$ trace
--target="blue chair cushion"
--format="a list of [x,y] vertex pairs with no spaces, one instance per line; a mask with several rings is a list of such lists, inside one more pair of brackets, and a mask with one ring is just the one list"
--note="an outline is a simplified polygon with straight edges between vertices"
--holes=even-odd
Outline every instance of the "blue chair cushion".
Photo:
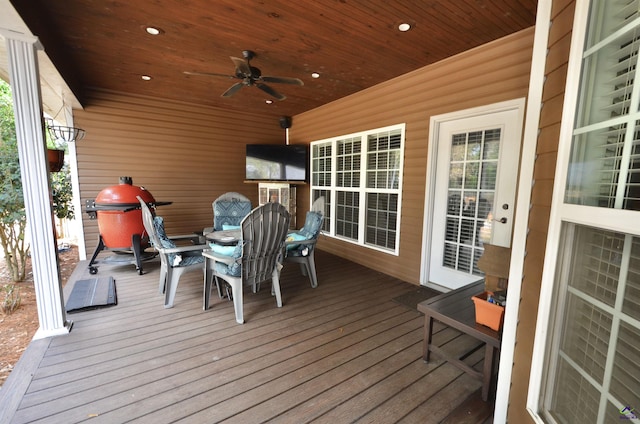
[[[165,231],[163,218],[160,216],[154,216],[153,222],[154,228],[161,242],[162,248],[173,248],[177,247],[175,243],[167,236]],[[169,266],[176,266],[181,264],[182,260],[182,255],[178,254],[169,254],[168,257]]]
[[323,215],[317,212],[313,211],[308,211],[306,215],[305,223],[303,227],[298,232],[303,235],[308,239],[316,238],[321,228],[322,221],[323,219]]
[[235,200],[227,201],[222,200],[214,203],[214,230],[218,231],[223,230],[225,225],[230,226],[239,226],[244,218],[250,213],[252,209],[250,201]]
[[[297,232],[292,232],[287,235],[286,241],[289,242],[294,241],[307,240],[306,236]],[[290,251],[293,250],[297,249],[300,245],[298,244],[287,244],[286,249]]]
[[204,258],[201,253],[201,251],[194,251],[192,252],[186,252],[182,253],[182,260],[179,265],[181,267],[185,267],[190,265],[202,263],[204,262]]
[[[184,252],[181,254],[168,254],[168,258],[169,266],[174,267],[183,267],[204,262],[204,258],[199,250],[192,252]],[[159,216],[155,216],[153,222],[154,228],[161,242],[163,248],[174,248],[178,246],[167,236],[164,228],[163,218]]]
[[[240,241],[234,246],[222,246],[214,243],[210,243],[210,246],[215,253],[224,256],[228,256],[232,258],[237,259],[242,256],[242,241]],[[227,264],[222,262],[215,262],[214,265],[216,272],[222,274],[237,277],[241,276],[241,265],[237,260],[231,264]]]
[[222,227],[223,230],[236,230],[241,228],[241,226],[239,225],[231,225],[223,224]]
[[[214,253],[225,256],[229,256],[233,257],[234,253],[237,249],[237,245],[221,245],[214,243],[209,243],[210,248],[212,249]],[[234,256],[237,257],[239,256]]]
[[[306,215],[304,226],[296,232],[300,236],[301,236],[306,240],[312,240],[317,238],[320,231],[323,219],[323,215],[321,213],[313,211],[308,211]],[[314,244],[306,244],[302,245],[295,245],[287,246],[287,256],[308,256],[314,248]]]

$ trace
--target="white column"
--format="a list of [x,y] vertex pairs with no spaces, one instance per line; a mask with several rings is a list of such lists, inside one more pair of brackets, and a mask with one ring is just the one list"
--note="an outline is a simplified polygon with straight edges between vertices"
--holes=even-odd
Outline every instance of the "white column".
[[47,160],[37,56],[37,50],[41,47],[36,37],[28,36],[7,31],[2,31],[1,35],[6,39],[9,71],[14,105],[16,131],[27,221],[27,227],[31,237],[31,255],[36,298],[40,325],[34,339],[69,333],[72,324],[66,320],[58,263],[56,240],[54,231],[51,194]]

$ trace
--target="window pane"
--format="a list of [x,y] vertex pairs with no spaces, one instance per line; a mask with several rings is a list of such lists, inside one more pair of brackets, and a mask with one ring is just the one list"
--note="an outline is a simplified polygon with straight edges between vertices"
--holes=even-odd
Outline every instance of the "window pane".
[[331,209],[332,211],[331,202],[332,202],[331,195],[331,191],[327,190],[312,190],[312,203],[320,197],[324,197],[325,206],[324,209],[324,218],[322,224],[322,231],[330,231],[331,225]]
[[339,192],[336,193],[337,198],[336,217],[336,234],[352,239],[358,240],[359,202],[359,194],[352,192]]
[[636,320],[640,320],[640,239],[634,237],[631,250],[631,258],[629,262],[629,269],[626,283],[626,287],[623,299],[623,312]]
[[610,36],[627,22],[638,17],[638,4],[637,0],[626,0],[622,1],[618,0],[592,0],[591,18],[590,27],[599,29],[596,31],[591,31],[587,39],[587,47],[590,48]]
[[569,169],[568,181],[565,200],[569,203],[610,208],[615,208],[622,156],[625,140],[627,126],[624,124],[575,136],[572,148],[572,157]]
[[401,135],[399,130],[371,134],[368,136],[367,175],[366,188],[396,189],[399,187],[400,151],[399,153]]
[[496,186],[497,178],[497,162],[487,162],[483,164],[482,169],[481,187],[480,188],[488,190],[495,190]]
[[475,161],[481,159],[482,136],[482,132],[472,132],[468,134],[468,143],[466,153],[467,151],[466,159],[469,161]]
[[483,160],[498,160],[499,156],[499,150],[501,133],[501,129],[493,129],[485,132],[485,138],[483,148]]
[[332,147],[330,143],[325,143],[321,144],[316,144],[312,146],[312,160],[311,181],[313,186],[324,186],[326,187],[331,185],[331,173],[332,169],[331,162]]
[[570,295],[567,307],[567,315],[561,348],[561,352],[574,362],[581,372],[593,378],[598,384],[602,384],[603,380],[608,346],[611,335],[612,316],[601,309],[574,295]]
[[[330,141],[312,142],[312,181],[311,193],[314,200],[321,195],[325,196],[326,215],[323,226],[326,235],[345,237],[363,246],[374,246],[384,250],[397,251],[399,204],[401,189],[403,142],[404,125],[399,125],[387,130],[369,131],[347,137],[337,137]],[[361,206],[365,207],[362,223],[364,227],[360,226]]]
[[[633,236],[590,227],[565,224],[564,237],[572,237],[567,243],[562,244],[568,247],[559,268],[567,272],[559,274],[559,278],[567,278],[565,305],[558,305],[561,315],[561,329],[558,345],[554,352],[558,366],[550,375],[553,388],[550,412],[562,422],[579,422],[585,416],[597,417],[599,413],[609,414],[605,399],[621,405],[634,405],[640,397],[640,329],[633,317],[640,308],[637,295],[618,299],[619,293],[636,293],[638,286],[638,259],[640,255],[640,239]],[[566,404],[567,399],[572,399],[573,407],[569,408]],[[590,413],[586,415],[575,409],[584,409]],[[603,392],[607,394],[606,398],[599,396]]]
[[337,163],[337,172],[336,174],[338,187],[360,187],[360,171],[361,139],[356,137],[338,141],[337,146],[338,155],[336,159]]
[[594,230],[587,232],[581,229],[579,236],[583,244],[580,254],[575,256],[575,272],[570,276],[569,285],[590,296],[611,306],[615,306],[616,295],[624,242],[624,235]]
[[452,137],[451,158],[452,162],[455,161],[463,161],[466,155],[466,134],[454,134]]
[[[635,84],[636,63],[640,44],[640,29],[629,24],[638,16],[638,2],[611,2],[593,1],[591,17],[592,21],[587,43],[592,48],[585,52],[581,76],[583,84],[580,95],[576,117],[576,128],[572,145],[572,153],[566,185],[565,201],[569,203],[617,209],[640,210],[640,133],[638,101],[631,103]],[[626,32],[617,32],[624,28]],[[616,37],[608,37],[615,33]]]
[[464,187],[467,189],[474,189],[478,188],[480,164],[478,163],[468,162],[466,165],[464,181]]
[[628,114],[630,110],[630,101],[638,47],[635,30],[615,40],[610,40],[609,44],[603,46],[585,58],[583,65],[583,78],[591,84],[582,95],[583,103],[579,109],[578,120],[578,126],[582,127]]
[[449,188],[462,188],[464,165],[463,163],[451,163],[449,179]]
[[366,233],[366,243],[371,244],[389,249],[395,249],[396,239],[396,225],[395,221],[397,218],[397,195],[384,193],[369,193],[367,196]]
[[636,405],[638,401],[640,393],[640,330],[630,325],[623,322],[620,327],[620,333],[617,341],[615,359],[610,391],[614,397],[620,400],[623,405]]
[[588,424],[597,422],[599,399],[600,401],[600,393],[579,373],[575,369],[568,365],[566,361],[561,360],[559,367],[559,374],[557,380],[557,385],[554,389],[556,396],[551,413],[558,422],[568,424],[575,423]]
[[480,131],[474,131],[467,134],[453,134],[451,140],[451,161],[449,165],[449,182],[448,199],[443,266],[476,275],[484,274],[477,268],[477,262],[484,251],[483,243],[490,242],[492,234],[492,213],[496,187],[497,169],[497,161],[502,133],[501,127]]

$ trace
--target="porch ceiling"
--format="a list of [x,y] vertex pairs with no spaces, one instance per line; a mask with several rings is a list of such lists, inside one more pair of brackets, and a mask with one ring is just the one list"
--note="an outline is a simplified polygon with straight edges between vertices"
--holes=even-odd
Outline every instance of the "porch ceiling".
[[[374,0],[363,2],[340,0],[322,0],[293,2],[286,0],[255,1],[243,0],[224,0],[213,3],[207,0],[137,2],[72,0],[60,1],[32,0],[10,0],[33,34],[39,37],[49,57],[80,102],[84,105],[87,91],[91,87],[190,102],[254,113],[291,116],[315,108],[398,76],[533,25],[534,25],[537,0],[402,0],[398,1]],[[300,78],[306,84],[302,87],[280,84],[269,85],[287,96],[286,100],[268,105],[264,101],[270,97],[254,87],[245,87],[232,98],[222,98],[221,94],[238,80],[216,77],[185,75],[184,70],[232,75],[235,70],[229,56],[242,57],[242,50],[252,50],[258,55],[251,64],[261,69],[264,75]],[[153,36],[144,31],[148,25],[161,29],[161,35]],[[398,25],[405,22],[412,25],[411,31],[399,32]],[[151,75],[151,81],[142,81],[141,75]],[[311,72],[320,72],[320,78],[312,79]]]

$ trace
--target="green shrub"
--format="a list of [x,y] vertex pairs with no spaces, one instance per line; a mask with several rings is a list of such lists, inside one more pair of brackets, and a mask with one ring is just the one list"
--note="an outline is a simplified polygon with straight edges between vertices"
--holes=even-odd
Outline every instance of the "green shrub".
[[0,80],[0,241],[11,280],[15,282],[24,281],[26,272],[26,263],[29,247],[25,241],[26,217],[16,135],[14,120],[13,102],[9,85],[5,82]]

